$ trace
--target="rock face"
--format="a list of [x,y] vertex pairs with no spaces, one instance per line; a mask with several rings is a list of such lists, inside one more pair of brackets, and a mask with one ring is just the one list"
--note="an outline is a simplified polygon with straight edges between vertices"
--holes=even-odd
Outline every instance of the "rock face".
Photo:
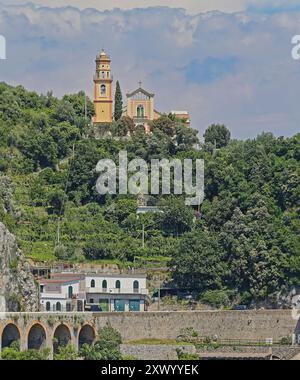
[[25,311],[27,312],[38,311],[38,289],[33,276],[30,271],[30,267],[18,247],[14,235],[11,234],[4,225],[0,221],[0,312]]

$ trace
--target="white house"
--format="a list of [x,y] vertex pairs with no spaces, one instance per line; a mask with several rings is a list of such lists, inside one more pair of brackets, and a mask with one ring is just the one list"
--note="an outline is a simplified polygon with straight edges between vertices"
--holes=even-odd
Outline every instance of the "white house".
[[101,311],[147,311],[149,293],[146,282],[146,275],[92,275],[90,274],[85,276],[86,295],[87,305],[100,305]]
[[42,311],[56,312],[69,311],[101,311],[112,312],[116,311],[121,312],[130,311],[135,312],[142,311],[146,311],[149,303],[149,292],[147,288],[146,275],[126,275],[98,274],[57,273],[51,275],[51,279],[47,280],[40,280],[40,305]]
[[40,280],[40,307],[42,311],[56,312],[71,311],[83,311],[85,302],[85,288],[84,277],[76,276],[68,276],[64,278],[56,278],[46,279]]

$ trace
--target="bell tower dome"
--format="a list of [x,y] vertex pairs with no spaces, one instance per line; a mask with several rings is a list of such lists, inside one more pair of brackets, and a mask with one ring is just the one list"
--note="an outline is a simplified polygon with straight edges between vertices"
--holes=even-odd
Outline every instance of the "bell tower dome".
[[93,123],[111,123],[113,111],[112,106],[113,101],[112,98],[112,85],[113,79],[111,75],[111,61],[109,57],[103,49],[100,54],[97,55],[96,60],[96,72],[94,76],[94,100],[95,116],[93,119]]

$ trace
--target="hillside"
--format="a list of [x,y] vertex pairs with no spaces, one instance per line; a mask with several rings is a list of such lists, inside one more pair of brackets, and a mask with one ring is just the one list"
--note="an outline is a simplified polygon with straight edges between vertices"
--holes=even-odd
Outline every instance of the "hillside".
[[18,248],[14,237],[0,221],[0,312],[17,311],[25,311],[32,312],[38,310],[38,288],[31,273],[29,265],[24,259],[23,255]]
[[[151,135],[146,135],[140,127],[132,133],[131,138],[125,137],[131,122],[126,118],[105,127],[111,133],[104,139],[96,140],[84,114],[84,93],[68,95],[59,100],[50,93],[41,96],[20,86],[15,88],[2,83],[0,89],[0,219],[17,237],[19,245],[26,256],[36,260],[98,261],[103,260],[119,262],[123,264],[155,259],[169,265],[174,284],[183,289],[193,289],[204,301],[224,305],[235,299],[249,304],[252,300],[278,299],[280,293],[285,294],[292,285],[300,285],[300,165],[300,134],[290,138],[276,138],[270,134],[262,134],[254,140],[241,141],[229,140],[228,134],[218,136],[219,129],[215,126],[206,133],[206,143],[195,151],[196,132],[165,116],[156,122]],[[97,175],[95,168],[99,158],[111,158],[117,161],[119,150],[127,150],[129,158],[141,157],[148,161],[152,158],[204,158],[206,167],[205,200],[201,209],[201,218],[194,220],[194,210],[184,206],[184,197],[150,197],[149,202],[164,208],[164,214],[136,216],[137,200],[134,196],[99,196],[95,190]],[[93,115],[93,105],[88,101],[88,119]],[[145,248],[141,243],[143,224],[145,231]],[[211,142],[217,142],[217,150]]]

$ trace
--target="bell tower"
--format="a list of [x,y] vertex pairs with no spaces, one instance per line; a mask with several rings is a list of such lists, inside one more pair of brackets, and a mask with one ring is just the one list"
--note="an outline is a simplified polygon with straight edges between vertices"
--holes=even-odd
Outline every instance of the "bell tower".
[[113,111],[112,106],[113,101],[112,98],[112,85],[113,79],[111,75],[111,61],[109,57],[103,49],[100,54],[96,58],[96,72],[94,76],[94,100],[95,116],[93,119],[93,123],[111,123]]

